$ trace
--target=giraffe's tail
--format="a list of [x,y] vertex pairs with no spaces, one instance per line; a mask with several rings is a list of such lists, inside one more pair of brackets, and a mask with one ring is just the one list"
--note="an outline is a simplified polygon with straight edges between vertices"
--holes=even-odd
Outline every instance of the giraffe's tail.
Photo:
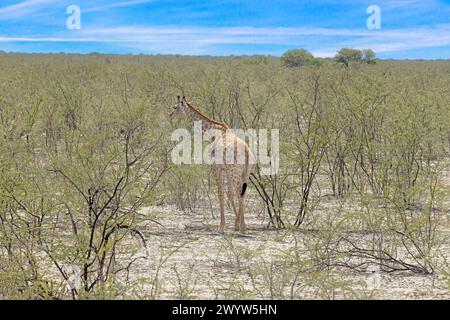
[[246,147],[245,150],[245,167],[243,177],[243,182],[240,196],[243,197],[245,194],[248,184],[250,173],[251,169],[250,158],[252,155],[248,147]]
[[244,182],[242,186],[241,195],[242,198],[245,194],[247,187],[247,182]]

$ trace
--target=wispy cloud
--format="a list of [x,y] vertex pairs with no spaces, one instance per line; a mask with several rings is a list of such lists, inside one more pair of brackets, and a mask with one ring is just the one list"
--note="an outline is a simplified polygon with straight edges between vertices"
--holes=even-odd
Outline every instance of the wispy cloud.
[[[370,48],[385,57],[400,56],[404,53],[414,57],[413,51],[430,57],[434,56],[443,57],[450,49],[450,23],[448,19],[450,5],[441,0],[379,0],[375,1],[382,9],[382,30],[367,30],[366,25],[366,6],[373,2],[369,0],[306,0],[300,4],[293,0],[286,0],[280,3],[268,0],[228,0],[210,1],[188,0],[184,1],[138,0],[59,0],[9,0],[10,5],[0,7],[0,42],[3,48],[24,48],[28,51],[38,48],[51,51],[78,51],[97,50],[101,52],[128,52],[190,54],[248,54],[257,53],[280,54],[291,47],[304,48],[319,56],[333,56],[341,47]],[[66,5],[79,3],[81,8],[82,30],[67,30],[66,25],[67,14],[65,9]]]
[[55,1],[49,0],[27,0],[15,4],[4,7],[0,7],[0,18],[10,17],[17,17],[22,16],[28,14],[33,11],[42,7],[42,5],[50,4],[51,3]]
[[434,6],[438,4],[440,0],[426,0],[428,1],[420,0],[385,0],[381,2],[381,6],[383,10],[391,10],[403,8],[403,9],[414,10],[421,8],[429,8]]
[[[67,6],[71,4],[77,4],[77,1],[73,1],[74,3],[67,1],[58,2],[54,0],[26,0],[14,4],[3,7],[0,7],[0,20],[7,19],[19,18],[33,13],[37,11],[42,10],[52,5],[52,7],[65,4]],[[88,2],[84,0],[80,0],[78,1],[83,13],[96,12],[104,11],[109,9],[126,7],[153,2],[156,0],[135,0],[115,2],[107,4],[94,7],[87,7]]]
[[117,2],[106,5],[94,7],[82,10],[82,12],[86,13],[91,12],[96,12],[114,8],[125,7],[147,3],[153,2],[153,0],[134,0],[132,1],[127,1]]
[[[373,31],[365,30],[314,28],[265,28],[243,27],[204,28],[194,27],[152,27],[130,26],[107,28],[84,29],[77,33],[77,37],[71,36],[53,36],[40,38],[26,37],[0,37],[0,42],[79,42],[122,43],[131,48],[143,49],[147,47],[152,50],[165,51],[169,48],[178,48],[182,54],[183,48],[189,48],[189,53],[195,53],[196,48],[203,53],[208,46],[245,44],[255,45],[300,46],[305,43],[305,40],[314,41],[315,46],[310,45],[314,54],[324,57],[333,56],[340,47],[370,48],[379,53],[405,51],[418,48],[437,47],[450,45],[450,24],[442,24],[437,26],[408,29],[380,30]],[[330,42],[332,45],[323,45]]]

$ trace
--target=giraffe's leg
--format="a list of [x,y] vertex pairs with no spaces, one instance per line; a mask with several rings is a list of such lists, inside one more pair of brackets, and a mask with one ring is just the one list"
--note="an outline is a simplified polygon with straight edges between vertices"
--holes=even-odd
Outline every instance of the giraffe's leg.
[[236,207],[235,196],[235,188],[233,188],[232,184],[229,183],[228,186],[228,190],[227,195],[229,200],[231,204],[232,209],[235,215],[235,229],[236,231],[239,230],[239,213]]
[[240,179],[236,179],[235,185],[235,189],[238,200],[239,207],[237,220],[238,226],[240,233],[245,234],[246,230],[244,215],[245,193],[246,186],[244,189],[244,182]]
[[222,171],[221,169],[216,167],[212,167],[212,171],[215,179],[216,181],[218,194],[220,210],[220,218],[219,233],[224,233],[225,222],[224,205],[224,195],[222,179]]
[[244,206],[245,194],[243,195],[239,194],[238,198],[239,200],[239,227],[240,233],[245,234],[246,230],[244,215]]

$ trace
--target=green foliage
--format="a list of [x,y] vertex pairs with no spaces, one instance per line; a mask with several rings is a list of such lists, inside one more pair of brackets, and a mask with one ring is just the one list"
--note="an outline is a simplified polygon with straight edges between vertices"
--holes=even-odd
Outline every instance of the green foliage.
[[341,48],[338,52],[335,57],[335,61],[344,65],[347,67],[353,62],[361,63],[362,62],[369,64],[375,64],[376,60],[376,56],[375,52],[371,49],[366,49],[362,50],[346,48]]
[[261,64],[266,65],[270,63],[273,58],[269,56],[261,55],[252,55],[254,56],[246,57],[244,59],[244,63],[252,65],[259,65]]
[[300,67],[310,65],[315,65],[318,63],[317,61],[311,53],[304,49],[293,49],[286,52],[282,55],[281,60],[282,64],[287,67]]
[[[23,278],[23,292],[42,290],[35,296],[48,296],[82,298],[93,296],[100,297],[115,291],[136,259],[146,257],[135,250],[125,250],[124,244],[130,240],[138,244],[136,248],[142,248],[144,238],[136,226],[143,217],[138,213],[142,207],[155,203],[158,195],[157,187],[167,167],[167,156],[158,125],[150,127],[151,119],[158,119],[149,110],[154,107],[145,95],[132,94],[135,80],[125,75],[107,83],[98,83],[95,63],[87,74],[81,65],[66,77],[60,77],[62,64],[56,64],[54,71],[47,75],[45,85],[31,74],[29,78],[20,75],[17,79],[16,88],[8,92],[1,109],[1,119],[5,121],[2,148],[1,202],[2,246],[7,249],[5,258],[11,266],[24,265],[19,269],[13,269],[19,279]],[[67,288],[71,274],[70,270],[77,270],[80,285]],[[129,256],[130,260],[124,264],[115,262],[117,255]],[[56,276],[50,277],[47,269],[51,269],[65,281],[62,286]],[[18,100],[13,97],[20,94],[21,90],[26,93]],[[111,92],[121,92],[116,97]]]
[[371,49],[366,49],[362,50],[363,57],[363,61],[369,64],[374,64],[376,59],[376,55],[374,51]]
[[[0,58],[0,177],[0,298],[55,299],[85,298],[162,297],[164,289],[163,272],[166,268],[177,282],[170,292],[171,297],[198,298],[203,278],[185,270],[189,264],[171,266],[166,258],[153,261],[151,291],[147,296],[139,291],[150,283],[130,279],[129,275],[145,255],[142,226],[154,223],[155,218],[146,206],[174,204],[188,215],[203,214],[203,222],[218,211],[215,189],[206,166],[176,166],[170,163],[171,131],[185,124],[169,121],[168,116],[178,94],[183,93],[207,114],[236,128],[280,129],[280,173],[263,177],[260,164],[254,167],[248,209],[253,218],[285,231],[280,242],[289,247],[270,255],[261,248],[253,250],[252,241],[226,240],[218,250],[232,268],[232,280],[220,279],[221,288],[213,287],[218,297],[241,297],[250,298],[357,297],[349,281],[341,276],[342,269],[363,275],[368,266],[379,265],[382,272],[394,273],[398,271],[425,274],[449,274],[442,228],[447,223],[448,177],[450,150],[449,63],[444,61],[426,62],[379,61],[374,65],[361,64],[359,68],[341,68],[332,62],[321,68],[286,68],[268,57],[218,58],[79,55],[17,55],[2,54]],[[336,60],[347,65],[354,61],[374,62],[374,52],[341,49]],[[316,64],[315,59],[304,50],[287,55],[294,65]],[[71,287],[71,270],[79,270],[80,286]]]
[[335,57],[336,62],[341,63],[346,66],[348,67],[351,62],[361,62],[363,57],[363,54],[361,50],[348,48],[343,48],[338,51],[338,52]]

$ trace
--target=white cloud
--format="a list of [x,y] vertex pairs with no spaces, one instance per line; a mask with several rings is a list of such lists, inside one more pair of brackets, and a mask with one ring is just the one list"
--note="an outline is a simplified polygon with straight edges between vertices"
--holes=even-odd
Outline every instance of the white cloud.
[[446,46],[450,46],[450,24],[442,24],[430,27],[384,30],[369,30],[310,28],[265,28],[243,27],[214,28],[184,27],[164,27],[130,26],[107,28],[83,28],[74,36],[70,33],[49,36],[41,38],[23,37],[0,37],[0,42],[82,42],[117,43],[117,46],[146,51],[155,51],[163,53],[175,53],[206,54],[208,50],[221,45],[245,44],[279,46],[294,46],[301,47],[311,50],[315,55],[323,57],[330,57],[335,55],[336,51],[342,47],[351,47],[360,49],[370,48],[379,53],[406,51],[414,49]]
[[[0,20],[19,18],[36,12],[50,6],[55,7],[56,5],[60,5],[64,4],[64,1],[46,0],[26,0],[4,7],[0,7]],[[126,7],[130,6],[152,2],[155,0],[132,0],[126,1],[115,2],[100,6],[84,9],[83,8],[82,12],[96,12],[106,10],[112,8]],[[80,2],[81,7],[84,8],[86,3],[82,0],[78,1],[72,1],[75,3],[70,3],[66,1],[66,5],[73,4],[77,4],[77,2]]]
[[[244,28],[240,27],[230,28],[175,28],[153,27],[130,27],[84,30],[83,35],[96,37],[100,39],[108,39],[112,41],[130,41],[155,43],[176,42],[195,42],[201,44],[241,44],[294,45],[309,42],[316,42],[323,47],[316,50],[319,54],[328,56],[333,52],[344,46],[359,48],[371,48],[378,52],[387,52],[400,51],[418,48],[450,45],[450,23],[431,27],[414,28],[408,29],[378,30],[328,29],[324,28],[254,28],[250,27]],[[333,44],[333,48],[324,48],[321,39]]]
[[117,2],[106,5],[95,7],[89,8],[81,11],[84,13],[89,12],[94,12],[101,11],[113,8],[126,7],[134,5],[142,4],[151,2],[154,0],[135,0],[131,1],[127,1]]
[[313,50],[311,53],[316,57],[323,58],[334,57],[336,54],[337,50],[331,50],[327,51],[325,50]]
[[413,10],[430,8],[439,4],[439,0],[426,0],[428,1],[420,0],[385,0],[380,3],[380,4],[383,10],[389,10],[400,9],[400,8]]
[[0,7],[0,18],[8,18],[22,16],[42,7],[42,5],[49,4],[53,2],[55,2],[51,0],[28,0],[4,7]]

